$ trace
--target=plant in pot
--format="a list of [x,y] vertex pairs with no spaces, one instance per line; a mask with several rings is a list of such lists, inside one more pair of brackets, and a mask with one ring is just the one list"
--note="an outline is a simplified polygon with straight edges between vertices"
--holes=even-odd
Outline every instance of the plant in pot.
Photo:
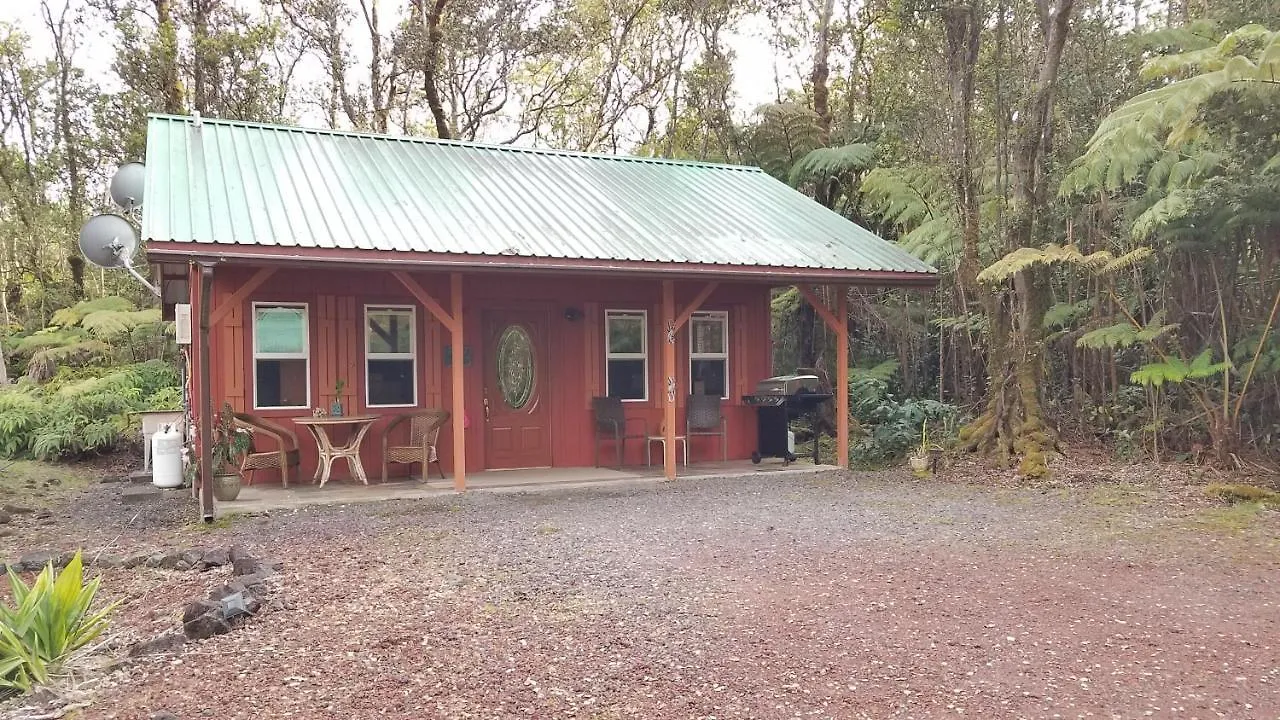
[[342,401],[342,393],[346,386],[346,381],[342,379],[338,379],[335,384],[335,391],[334,398],[330,408],[330,415],[333,417],[342,417],[344,413]]
[[944,449],[936,443],[930,441],[928,433],[928,422],[926,418],[922,426],[920,444],[908,459],[911,468],[914,474],[920,477],[926,476],[936,471]]
[[236,499],[241,487],[241,477],[235,459],[251,449],[252,440],[249,432],[236,427],[233,409],[229,403],[225,403],[219,414],[214,429],[211,448],[212,454],[213,494],[218,501],[230,501]]

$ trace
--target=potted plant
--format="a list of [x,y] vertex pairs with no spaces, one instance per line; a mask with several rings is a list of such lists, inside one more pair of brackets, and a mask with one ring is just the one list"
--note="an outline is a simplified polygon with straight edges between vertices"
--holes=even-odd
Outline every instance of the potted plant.
[[228,501],[235,500],[241,488],[241,478],[235,459],[249,450],[251,446],[251,435],[246,431],[236,427],[233,407],[225,402],[215,424],[211,449],[212,453],[213,495],[218,501]]
[[347,382],[343,379],[338,379],[335,384],[335,392],[334,399],[331,405],[329,414],[334,417],[341,417],[344,413],[342,402],[342,394]]
[[943,450],[941,446],[929,440],[927,427],[928,423],[927,418],[922,425],[921,438],[919,446],[908,459],[910,467],[917,476],[924,476],[936,471]]

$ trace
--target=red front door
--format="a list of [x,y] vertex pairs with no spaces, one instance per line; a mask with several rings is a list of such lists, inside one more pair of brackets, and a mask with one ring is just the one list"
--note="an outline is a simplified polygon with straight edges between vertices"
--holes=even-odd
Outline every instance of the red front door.
[[486,467],[492,469],[547,467],[551,465],[550,414],[550,395],[547,391],[546,333],[547,327],[547,312],[535,308],[486,311],[484,315],[485,337],[484,349],[485,369],[484,392]]

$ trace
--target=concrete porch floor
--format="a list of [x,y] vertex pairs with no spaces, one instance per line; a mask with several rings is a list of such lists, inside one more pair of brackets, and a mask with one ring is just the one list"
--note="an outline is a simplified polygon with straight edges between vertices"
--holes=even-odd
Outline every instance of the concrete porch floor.
[[[455,495],[451,478],[443,479],[433,475],[426,484],[418,477],[394,479],[385,483],[373,481],[367,486],[352,480],[331,480],[323,489],[310,482],[293,484],[287,489],[279,485],[244,486],[235,501],[215,503],[218,516],[299,508],[314,505],[328,505],[439,497]],[[482,471],[467,475],[467,492],[533,492],[611,484],[646,485],[664,482],[662,468],[641,466],[618,469],[588,467]],[[700,478],[743,478],[767,474],[789,474],[838,469],[834,466],[810,464],[800,461],[784,467],[779,460],[766,460],[759,465],[744,461],[701,463],[679,467],[677,480]]]

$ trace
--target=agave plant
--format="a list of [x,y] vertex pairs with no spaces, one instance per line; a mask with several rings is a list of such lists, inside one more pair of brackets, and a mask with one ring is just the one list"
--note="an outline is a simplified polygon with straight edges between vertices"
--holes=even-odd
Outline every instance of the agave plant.
[[0,602],[0,695],[16,692],[25,693],[37,685],[47,683],[73,654],[97,638],[107,628],[107,617],[119,603],[113,603],[95,613],[90,612],[100,584],[100,577],[84,583],[82,560],[78,552],[62,572],[57,574],[50,563],[29,587],[11,568],[8,573],[13,597],[12,606]]

